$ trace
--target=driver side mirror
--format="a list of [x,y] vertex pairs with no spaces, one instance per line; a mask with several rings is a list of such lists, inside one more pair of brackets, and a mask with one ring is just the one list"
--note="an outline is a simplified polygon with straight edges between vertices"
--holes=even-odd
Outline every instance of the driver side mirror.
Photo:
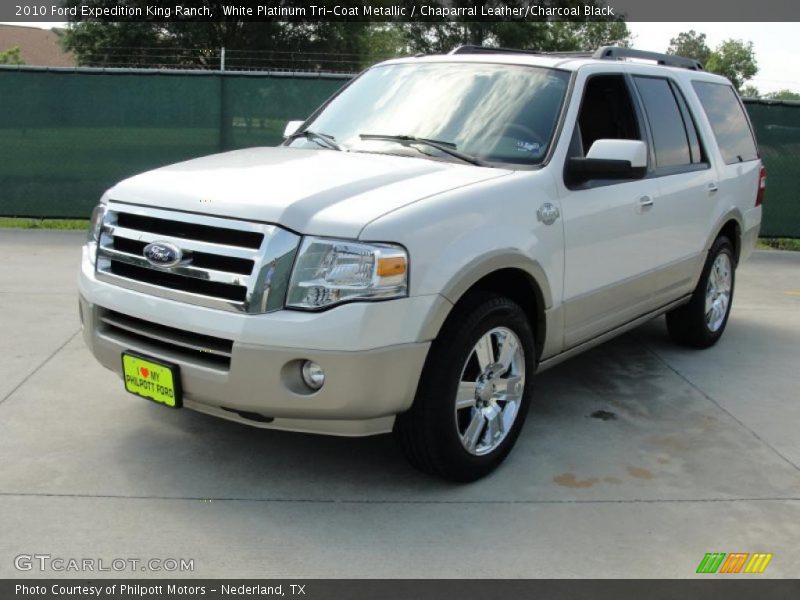
[[572,157],[567,160],[566,175],[569,183],[582,183],[596,179],[635,179],[644,177],[647,171],[647,146],[643,141],[635,140],[611,139],[601,139],[594,142],[585,158]]
[[292,120],[294,121],[289,121],[285,127],[283,134],[283,138],[285,139],[297,132],[304,122],[305,121],[299,120]]

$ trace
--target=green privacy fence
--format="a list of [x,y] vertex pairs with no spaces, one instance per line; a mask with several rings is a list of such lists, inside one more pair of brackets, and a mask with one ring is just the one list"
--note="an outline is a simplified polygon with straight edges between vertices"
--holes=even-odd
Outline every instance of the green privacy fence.
[[755,130],[763,160],[767,170],[767,189],[765,195],[762,228],[762,237],[791,237],[800,238],[800,103],[746,99],[745,104]]
[[227,73],[200,71],[0,68],[0,216],[87,217],[103,192],[120,179],[155,167],[224,150],[279,143],[287,120],[303,119],[349,79],[346,75],[271,73]]
[[[155,167],[206,154],[237,148],[278,144],[286,121],[303,118],[350,79],[347,75],[295,73],[226,73],[203,71],[114,70],[94,69],[40,69],[28,67],[0,67],[0,216],[86,217],[104,190],[123,178]],[[800,237],[800,103],[745,100],[769,175],[762,235]]]

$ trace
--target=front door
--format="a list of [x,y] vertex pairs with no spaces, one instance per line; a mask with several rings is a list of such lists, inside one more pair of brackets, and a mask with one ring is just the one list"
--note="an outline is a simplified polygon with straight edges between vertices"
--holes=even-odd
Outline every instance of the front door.
[[[571,188],[563,187],[562,206],[565,236],[564,292],[564,348],[568,349],[608,331],[646,312],[652,304],[652,274],[660,264],[658,248],[653,247],[651,236],[654,221],[653,208],[658,201],[658,184],[654,177],[625,181],[595,180]],[[597,139],[646,139],[639,109],[634,100],[630,80],[620,74],[594,74],[586,79],[580,109],[571,134],[567,123],[565,134],[572,136],[567,157],[584,156]]]

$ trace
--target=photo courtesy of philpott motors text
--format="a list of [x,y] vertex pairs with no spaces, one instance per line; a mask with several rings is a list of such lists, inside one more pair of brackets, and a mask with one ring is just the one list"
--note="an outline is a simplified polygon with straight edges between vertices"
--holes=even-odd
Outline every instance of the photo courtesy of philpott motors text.
[[0,4],[0,236],[0,599],[296,597],[331,598],[491,598],[795,597],[800,591],[800,453],[796,378],[800,346],[800,56],[797,2],[584,0],[279,2],[92,0]]

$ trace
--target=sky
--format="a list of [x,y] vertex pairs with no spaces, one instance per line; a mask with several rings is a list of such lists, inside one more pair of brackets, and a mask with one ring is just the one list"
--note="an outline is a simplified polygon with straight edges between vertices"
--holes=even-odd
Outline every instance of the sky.
[[663,23],[628,22],[628,28],[634,36],[633,46],[638,49],[663,52],[667,49],[671,38],[676,37],[678,33],[692,29],[700,33],[705,33],[708,46],[713,49],[723,40],[731,38],[753,42],[759,70],[756,76],[747,83],[758,88],[762,93],[786,89],[800,92],[800,47],[797,43],[797,39],[800,34],[800,23],[689,23],[685,22]]
[[[628,22],[628,26],[634,37],[633,46],[638,49],[662,52],[667,49],[670,39],[679,33],[691,29],[706,34],[709,47],[714,48],[722,41],[729,38],[740,39],[753,42],[759,69],[758,74],[747,83],[755,86],[762,92],[770,92],[787,88],[800,93],[800,44],[796,43],[800,32],[800,23],[713,23],[661,22],[657,23],[637,22]],[[64,25],[62,23],[1,23],[12,25],[23,25],[47,28]]]

